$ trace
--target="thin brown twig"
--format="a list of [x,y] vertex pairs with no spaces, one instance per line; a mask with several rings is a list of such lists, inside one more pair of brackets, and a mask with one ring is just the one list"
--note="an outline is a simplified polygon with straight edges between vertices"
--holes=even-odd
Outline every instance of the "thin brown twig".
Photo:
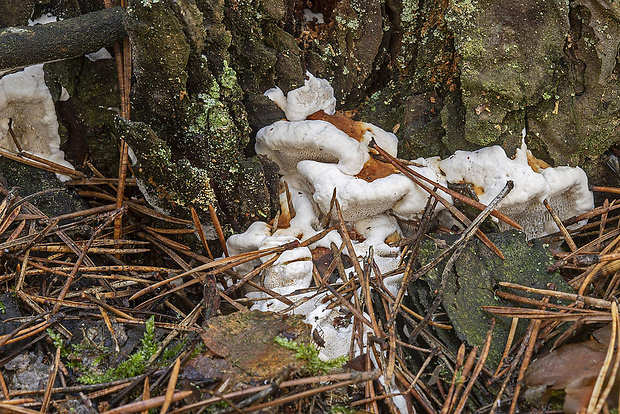
[[[542,321],[536,319],[533,323],[532,332],[528,342],[518,374],[516,383],[510,408],[510,414],[515,414],[517,407],[517,403],[523,382],[522,381],[531,359],[538,336],[539,331]],[[549,297],[545,297],[542,301],[549,302]],[[544,305],[539,308],[542,310],[546,307]]]
[[[451,410],[457,402],[457,398],[460,394],[471,371],[474,365],[478,350],[478,346],[474,346],[470,352],[463,366],[463,368],[460,374],[462,380],[457,383],[455,391],[453,400],[451,402],[449,409]],[[473,377],[469,381],[475,380]],[[480,357],[482,358],[482,354]]]
[[[81,254],[80,254],[61,291],[58,298],[59,300],[63,300],[69,290],[82,263],[90,246],[100,232],[109,224],[113,221],[118,214],[122,214],[125,208],[120,209],[115,211],[115,214],[110,215],[108,219],[94,231]],[[61,305],[59,303],[54,306],[51,314],[56,314],[59,310]]]
[[212,205],[209,204],[208,207],[209,212],[212,223],[214,225],[218,239],[220,243],[222,250],[224,253],[225,257],[228,257],[229,255],[225,239],[222,228],[215,209]]
[[51,368],[49,377],[40,412],[45,414],[48,410],[48,407],[50,402],[52,393],[51,393],[53,386],[58,370],[60,362],[61,352],[61,348],[62,347],[58,346],[55,353],[54,362]]
[[[399,160],[393,157],[375,143],[374,139],[370,142],[369,147],[375,150],[384,157],[401,172],[410,178],[412,176],[416,178],[415,180],[417,184],[421,180],[426,182],[432,186],[436,187],[445,193],[467,204],[480,210],[484,210],[487,206],[433,181],[402,164]],[[517,229],[523,229],[520,225],[510,218],[498,211],[493,210],[491,215],[511,226]],[[429,188],[421,184],[420,187],[428,191]]]
[[[280,384],[280,388],[289,388],[311,384],[335,381],[349,381],[362,382],[375,379],[379,377],[380,371],[364,372],[355,371],[348,373],[332,374],[320,376],[309,377],[292,380],[284,381]],[[212,397],[205,400],[190,404],[171,412],[170,414],[181,414],[199,409],[222,401],[222,397]],[[248,388],[243,390],[228,393],[221,396],[231,399],[260,392],[272,386],[268,384]]]
[[[106,411],[102,414],[126,414],[135,413],[156,408],[162,406],[165,400],[166,396],[158,396],[160,397],[155,397],[145,400],[124,405],[111,410]],[[179,391],[181,392],[174,393],[172,397],[171,402],[176,402],[188,397],[192,395],[193,391]]]
[[190,207],[190,209],[195,228],[206,252],[210,259],[213,260],[214,258],[211,252],[207,242],[203,228],[197,213],[193,207]]
[[66,171],[68,170],[61,169],[56,165],[52,167],[52,166],[25,158],[22,156],[0,148],[0,156],[10,159],[29,166],[50,172],[55,173],[61,174],[68,175],[75,178],[81,178],[85,175],[74,170]]
[[582,301],[587,305],[605,309],[611,309],[611,302],[606,300],[585,296],[547,289],[540,289],[509,282],[498,282],[498,286],[519,290],[531,293],[535,293],[544,296],[549,296],[557,299],[568,300],[573,302]]
[[181,364],[181,359],[182,358],[178,357],[175,362],[173,367],[165,394],[165,398],[160,411],[160,414],[166,414],[173,400],[174,395],[179,372]]
[[594,412],[601,412],[606,401],[615,383],[616,376],[620,367],[620,352],[615,345],[620,341],[620,319],[618,315],[618,311],[617,302],[614,302],[612,309],[612,333],[610,338],[610,342],[608,346],[608,353],[615,354],[615,361],[612,368],[611,375],[606,376],[608,369],[604,370],[602,368],[599,377],[607,380],[607,384],[605,388],[602,392],[594,409]]
[[455,414],[460,414],[463,410],[467,401],[468,397],[474,386],[479,375],[482,371],[488,355],[490,348],[491,344],[492,336],[495,326],[495,319],[492,317],[490,326],[487,333],[486,340],[479,358],[478,362],[475,367],[471,377],[461,397],[461,398],[454,411]]
[[555,222],[564,238],[571,251],[574,252],[577,250],[577,247],[568,231],[562,222],[561,218],[557,214],[546,199],[543,200],[543,204],[546,208]]

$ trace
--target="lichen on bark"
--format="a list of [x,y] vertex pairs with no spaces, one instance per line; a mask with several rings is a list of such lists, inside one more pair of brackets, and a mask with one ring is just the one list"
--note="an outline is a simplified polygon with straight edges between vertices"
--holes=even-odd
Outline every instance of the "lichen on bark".
[[[253,156],[253,136],[257,130],[284,116],[279,108],[262,95],[265,90],[278,85],[286,92],[302,84],[307,70],[332,82],[340,109],[349,110],[366,121],[396,132],[400,140],[399,155],[404,158],[438,155],[446,156],[458,149],[472,150],[489,144],[501,144],[510,155],[520,143],[522,129],[527,128],[526,142],[535,155],[553,164],[580,164],[597,184],[618,184],[599,156],[618,142],[620,87],[616,55],[620,40],[620,12],[615,4],[600,1],[486,0],[318,0],[310,2],[299,0],[163,0],[155,2],[131,0],[127,25],[134,53],[134,78],[131,120],[145,123],[171,150],[171,165],[186,163],[207,173],[222,220],[241,230],[254,218],[273,215],[276,206],[272,201],[276,179],[273,169]],[[79,59],[72,63],[55,63],[47,67],[71,66],[74,77],[56,77],[75,99],[87,140],[96,165],[99,157],[92,149],[109,146],[109,130],[113,128],[111,112],[104,117],[97,117],[96,95],[104,98],[104,107],[118,107],[114,78],[99,85],[115,99],[106,99],[92,84],[93,99],[83,94],[83,77],[105,66],[106,76],[115,71],[113,62],[82,65]],[[323,14],[324,23],[304,21],[304,7]],[[188,205],[188,199],[178,199],[178,205]],[[64,120],[67,130],[77,127]]]
[[238,231],[255,219],[271,215],[271,200],[262,166],[258,159],[246,159],[243,153],[249,142],[249,128],[245,109],[241,103],[244,95],[239,83],[228,52],[231,37],[222,23],[211,25],[205,18],[222,19],[222,2],[162,1],[146,5],[139,1],[132,1],[128,10],[127,30],[132,44],[134,73],[136,81],[132,89],[132,118],[139,122],[117,122],[120,135],[126,138],[139,160],[137,176],[147,190],[151,203],[167,211],[192,206],[205,215],[209,205],[216,207],[221,215],[222,221]]

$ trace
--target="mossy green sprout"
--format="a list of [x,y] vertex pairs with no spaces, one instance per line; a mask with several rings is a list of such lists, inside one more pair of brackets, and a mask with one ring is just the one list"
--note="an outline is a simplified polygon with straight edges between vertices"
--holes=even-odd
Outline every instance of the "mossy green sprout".
[[126,360],[114,368],[108,370],[101,374],[94,374],[92,371],[84,373],[78,380],[83,383],[88,384],[104,383],[114,381],[120,379],[132,377],[143,373],[146,363],[150,358],[158,350],[159,344],[154,338],[155,334],[155,322],[153,316],[146,321],[146,330],[142,339],[142,344],[140,349]]
[[[72,362],[77,360],[81,361],[80,355],[87,351],[92,351],[93,346],[74,344],[69,348],[65,345],[61,335],[50,329],[47,332],[51,339],[54,346],[61,348],[61,356],[65,358],[69,359],[68,366],[84,373],[78,379],[78,381],[85,384],[93,384],[109,382],[121,379],[132,377],[143,373],[147,362],[157,351],[160,345],[159,341],[155,341],[155,321],[153,316],[146,321],[146,330],[141,341],[141,345],[140,349],[127,359],[115,367],[107,370],[103,373],[97,372],[95,368],[87,367],[80,363]],[[110,354],[109,349],[103,346],[97,347],[96,351],[101,353],[101,355],[92,362],[97,365]]]
[[300,359],[305,359],[307,362],[306,368],[311,374],[326,373],[333,369],[342,367],[348,360],[348,356],[344,355],[337,358],[326,361],[319,359],[319,350],[312,344],[303,344],[278,336],[274,340],[280,345],[296,352],[295,356]]
[[353,414],[357,412],[357,409],[353,407],[349,407],[338,404],[331,406],[330,413],[331,414]]

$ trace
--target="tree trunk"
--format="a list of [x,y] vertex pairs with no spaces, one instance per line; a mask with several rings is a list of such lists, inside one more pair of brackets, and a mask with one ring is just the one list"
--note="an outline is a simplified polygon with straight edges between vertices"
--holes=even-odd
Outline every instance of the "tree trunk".
[[[619,142],[620,86],[618,79],[617,53],[620,42],[620,8],[614,3],[591,0],[564,1],[560,0],[481,0],[466,2],[447,0],[316,0],[312,2],[300,0],[184,0],[130,1],[125,24],[133,49],[132,121],[117,121],[114,128],[128,141],[140,159],[138,172],[152,203],[166,209],[192,206],[205,213],[208,204],[214,204],[237,231],[253,220],[273,216],[277,181],[273,165],[254,156],[252,135],[284,114],[262,94],[266,89],[279,85],[285,92],[302,84],[306,70],[331,81],[341,109],[356,111],[362,119],[396,132],[400,140],[400,156],[404,158],[449,154],[458,149],[472,149],[499,143],[511,154],[521,143],[522,130],[527,130],[526,142],[535,155],[553,164],[580,164],[596,184],[617,184],[617,177],[611,174],[600,156]],[[323,23],[304,20],[304,7],[322,15]]]

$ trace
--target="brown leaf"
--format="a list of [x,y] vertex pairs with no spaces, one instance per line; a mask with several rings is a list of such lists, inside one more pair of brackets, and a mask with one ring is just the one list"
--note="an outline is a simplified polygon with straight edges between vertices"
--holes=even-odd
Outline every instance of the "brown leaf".
[[364,133],[369,129],[365,123],[353,120],[340,112],[337,112],[333,115],[329,115],[321,110],[313,114],[309,115],[306,119],[311,120],[322,120],[330,123],[340,130],[358,141],[362,140]]
[[251,312],[239,312],[210,319],[201,335],[204,343],[212,353],[226,359],[233,368],[237,382],[245,382],[249,380],[261,380],[275,377],[286,367],[300,368],[305,364],[294,356],[295,352],[278,345],[274,340],[276,336],[280,336],[295,340],[301,343],[310,343],[310,327],[302,322],[303,316],[283,316],[278,314],[253,311]]
[[[527,389],[525,396],[531,404],[539,406],[547,403],[553,391],[564,390],[566,394],[563,409],[567,413],[574,413],[586,411],[596,381],[606,356],[609,339],[609,326],[597,330],[591,339],[583,342],[567,344],[538,359],[531,364],[526,373],[524,380]],[[614,396],[618,396],[618,385],[617,380],[607,402],[612,408],[617,406],[617,400]]]
[[364,164],[362,169],[355,177],[362,179],[368,182],[372,182],[378,179],[380,179],[399,172],[392,164],[380,161],[372,157]]

